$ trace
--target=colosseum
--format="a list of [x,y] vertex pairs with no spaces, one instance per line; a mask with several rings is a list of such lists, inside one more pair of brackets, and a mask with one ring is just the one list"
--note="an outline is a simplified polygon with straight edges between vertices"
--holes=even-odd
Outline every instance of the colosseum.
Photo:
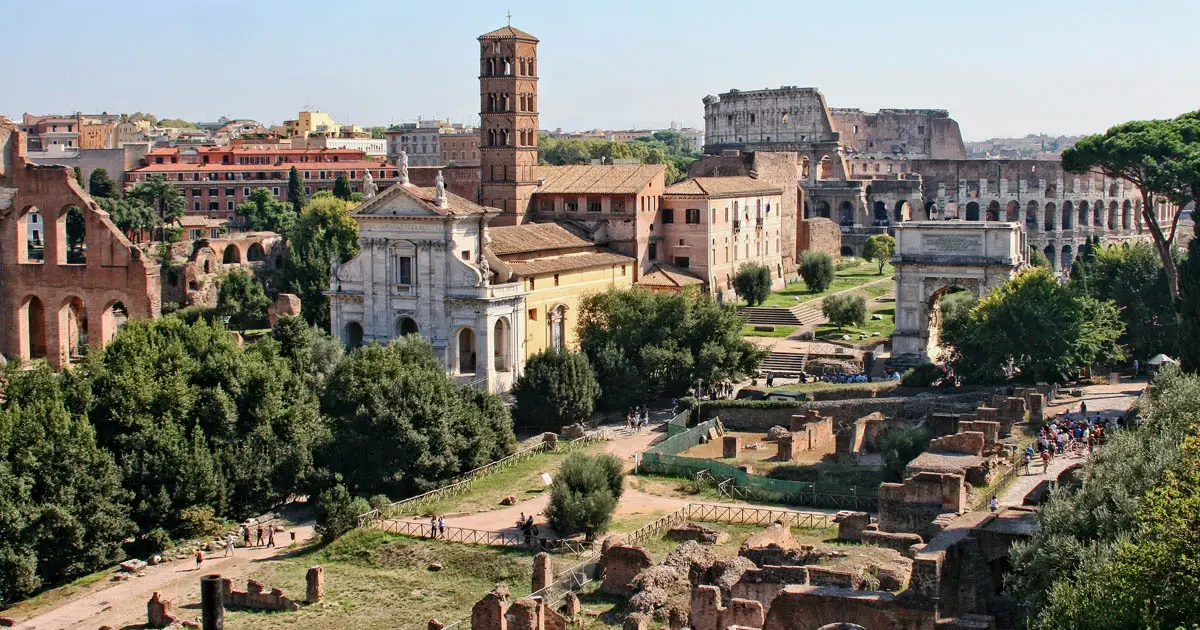
[[[959,126],[944,109],[885,109],[872,113],[856,109],[829,108],[818,89],[786,86],[776,89],[730,92],[704,98],[707,157],[693,170],[693,175],[706,164],[729,163],[730,158],[759,153],[794,153],[798,193],[797,212],[805,218],[824,217],[836,221],[842,230],[842,255],[859,255],[867,238],[908,220],[986,220],[1019,222],[1024,226],[1028,245],[1043,252],[1057,270],[1067,270],[1083,242],[1098,236],[1103,243],[1150,238],[1142,220],[1141,193],[1127,181],[1109,178],[1098,172],[1080,176],[1065,172],[1057,159],[967,159]],[[1177,208],[1164,202],[1156,208],[1160,221],[1168,221]]]

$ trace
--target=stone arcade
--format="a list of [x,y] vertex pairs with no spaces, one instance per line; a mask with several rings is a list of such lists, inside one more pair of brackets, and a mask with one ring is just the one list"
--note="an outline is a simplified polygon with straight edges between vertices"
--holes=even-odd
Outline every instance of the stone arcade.
[[897,247],[893,263],[896,269],[896,328],[893,334],[893,362],[899,365],[915,365],[929,361],[937,345],[938,301],[948,289],[961,288],[981,297],[1010,279],[1024,262],[1024,239],[1019,224],[992,222],[931,222],[907,223],[896,228]]

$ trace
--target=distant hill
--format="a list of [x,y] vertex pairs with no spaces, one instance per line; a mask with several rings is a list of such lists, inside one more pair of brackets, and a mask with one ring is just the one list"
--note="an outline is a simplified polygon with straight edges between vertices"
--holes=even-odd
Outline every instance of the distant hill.
[[1031,134],[1021,138],[992,138],[985,140],[964,143],[968,158],[978,158],[1041,159],[1058,157],[1065,149],[1074,145],[1081,136],[1051,136],[1044,134]]

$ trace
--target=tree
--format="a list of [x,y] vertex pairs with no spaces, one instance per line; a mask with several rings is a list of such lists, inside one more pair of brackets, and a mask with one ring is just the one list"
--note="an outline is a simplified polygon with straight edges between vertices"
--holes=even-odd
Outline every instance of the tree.
[[1049,269],[1051,266],[1049,260],[1042,251],[1033,248],[1030,249],[1029,264],[1031,266]]
[[77,166],[72,168],[74,178],[76,182],[81,188],[85,188],[84,178],[83,177],[81,168]]
[[346,201],[350,201],[352,191],[348,179],[344,173],[339,173],[335,181],[332,193],[336,197]]
[[66,213],[64,230],[68,249],[67,254],[67,263],[72,264],[80,264],[85,261],[83,248],[85,244],[86,234],[86,222],[82,213],[78,207],[71,206]]
[[25,597],[38,589],[107,567],[122,558],[121,544],[133,531],[128,505],[131,495],[121,488],[121,477],[112,456],[97,445],[95,432],[80,408],[86,407],[86,388],[79,375],[68,373],[57,374],[44,365],[26,371],[11,365],[4,371],[5,395],[0,411],[0,525],[0,606]]
[[517,402],[513,412],[517,425],[524,427],[534,427],[544,430],[558,432],[562,427],[585,421],[591,417],[595,403],[601,392],[586,355],[580,352],[547,349],[527,359],[523,373],[517,380],[511,392]]
[[864,259],[876,262],[879,266],[879,275],[882,275],[884,267],[892,258],[895,252],[896,244],[894,237],[886,234],[880,234],[869,237],[864,245],[863,254]]
[[602,390],[601,406],[608,409],[624,409],[661,396],[680,395],[697,383],[711,384],[738,379],[756,370],[765,352],[741,336],[743,321],[732,306],[718,305],[710,295],[692,290],[676,293],[653,293],[644,289],[615,289],[589,295],[583,300],[578,328],[581,350],[587,355]]
[[282,280],[290,290],[301,298],[303,315],[307,321],[328,331],[329,321],[328,297],[323,293],[330,289],[331,263],[342,264],[358,254],[358,223],[348,215],[353,204],[331,197],[314,199],[302,210],[293,227],[287,241],[288,253]]
[[1192,184],[1200,181],[1200,170],[1191,173],[1192,160],[1200,168],[1200,128],[1194,131],[1193,146],[1189,146],[1188,135],[1197,125],[1189,117],[1176,120],[1131,121],[1112,127],[1105,134],[1086,136],[1062,154],[1063,169],[1081,175],[1097,169],[1109,177],[1125,179],[1137,187],[1142,199],[1142,221],[1150,231],[1157,252],[1166,274],[1170,295],[1174,298],[1180,294],[1178,272],[1172,253],[1179,217],[1177,212],[1166,229],[1158,222],[1157,201],[1159,196],[1179,202],[1194,198],[1200,187],[1193,191]]
[[191,129],[198,128],[195,124],[179,118],[169,118],[156,121],[158,126],[168,128],[184,128]]
[[154,208],[162,222],[171,222],[183,216],[185,209],[185,201],[181,192],[176,186],[166,181],[164,175],[150,175],[146,181],[137,185],[130,191],[129,196],[140,200]]
[[551,486],[550,503],[545,513],[552,528],[561,534],[583,533],[588,540],[607,530],[623,488],[622,462],[611,454],[591,456],[576,452],[568,456],[561,466]]
[[[904,477],[904,471],[908,463],[927,449],[932,436],[930,430],[922,424],[915,426],[899,427],[888,430],[880,441],[880,448],[884,461],[884,468],[890,481],[902,481]],[[927,363],[935,370],[936,366]],[[926,372],[930,369],[922,367]]]
[[[1144,361],[1159,353],[1177,356],[1179,328],[1164,271],[1152,247],[1145,243],[1136,243],[1131,246],[1088,247],[1086,253],[1081,247],[1081,255],[1072,270],[1071,287],[1080,293],[1101,300],[1112,300],[1120,311],[1125,330],[1119,341],[1128,348],[1131,357]],[[1181,277],[1181,292],[1187,280]]]
[[230,323],[243,332],[252,325],[262,326],[265,322],[270,301],[266,295],[261,284],[253,276],[243,269],[234,269],[225,275],[221,282],[216,306],[218,313],[231,318]]
[[292,204],[293,211],[299,213],[307,202],[307,197],[304,191],[304,183],[296,167],[292,166],[289,171],[287,194],[288,202]]
[[98,204],[108,213],[110,219],[116,227],[136,241],[140,241],[140,237],[143,230],[150,230],[162,224],[161,217],[148,205],[138,197],[129,196],[120,198],[102,197],[97,199]]
[[105,168],[96,168],[91,174],[89,178],[88,190],[90,195],[94,198],[105,198],[118,196],[119,192],[116,183],[110,178]]
[[799,272],[809,290],[814,293],[820,293],[828,289],[834,279],[834,267],[832,259],[827,252],[809,251],[802,256]]
[[316,521],[315,528],[323,543],[329,543],[357,527],[357,516],[370,511],[370,506],[366,500],[352,497],[346,487],[341,483],[339,478],[335,484],[319,493],[315,501]]
[[740,298],[746,302],[748,306],[755,306],[764,302],[770,294],[771,288],[771,271],[766,265],[755,263],[746,263],[735,274],[732,283],[735,291]]
[[1188,245],[1188,252],[1182,267],[1178,311],[1180,319],[1178,348],[1183,369],[1193,373],[1200,371],[1200,245],[1197,244],[1200,239],[1192,239]]
[[394,339],[388,346],[373,345],[353,351],[336,368],[328,380],[321,404],[334,435],[321,457],[330,470],[342,475],[350,492],[361,497],[381,493],[393,497],[407,497],[427,490],[455,476],[510,454],[515,448],[511,417],[500,397],[455,385],[438,360],[428,342],[415,334]]
[[235,209],[236,214],[245,218],[247,228],[254,231],[263,230],[271,231],[285,235],[293,228],[297,215],[290,204],[277,201],[268,188],[256,188],[251,193],[247,200],[237,205]]
[[1033,536],[1026,542],[1015,543],[1010,553],[1013,571],[1005,582],[1006,590],[1027,608],[1031,625],[1041,628],[1079,627],[1096,628],[1170,628],[1190,626],[1195,620],[1196,598],[1180,593],[1195,592],[1195,519],[1199,516],[1195,480],[1198,462],[1196,437],[1200,432],[1200,378],[1169,366],[1161,371],[1148,391],[1137,403],[1138,423],[1124,430],[1111,432],[1106,443],[1083,464],[1083,485],[1058,489],[1039,512]]
[[850,325],[860,325],[865,322],[867,314],[866,300],[861,296],[855,295],[832,295],[822,300],[822,311],[825,317],[838,327],[839,331]]
[[1125,328],[1115,304],[1079,295],[1070,288],[1060,286],[1050,272],[1041,268],[1030,268],[977,302],[971,310],[966,324],[954,330],[943,330],[943,340],[953,347],[952,362],[959,373],[983,382],[1002,381],[1006,376],[1005,369],[1010,363],[1018,369],[1023,380],[1038,382],[1047,380],[1061,382],[1075,376],[1081,367],[1098,363],[1123,360],[1123,351],[1117,342]]

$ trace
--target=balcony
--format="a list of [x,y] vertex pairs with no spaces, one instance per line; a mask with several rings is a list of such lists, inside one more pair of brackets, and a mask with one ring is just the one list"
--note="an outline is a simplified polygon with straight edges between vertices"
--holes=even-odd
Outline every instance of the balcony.
[[457,287],[452,289],[449,297],[477,299],[498,299],[518,297],[524,294],[524,286],[522,282],[513,282],[509,283],[477,287]]

